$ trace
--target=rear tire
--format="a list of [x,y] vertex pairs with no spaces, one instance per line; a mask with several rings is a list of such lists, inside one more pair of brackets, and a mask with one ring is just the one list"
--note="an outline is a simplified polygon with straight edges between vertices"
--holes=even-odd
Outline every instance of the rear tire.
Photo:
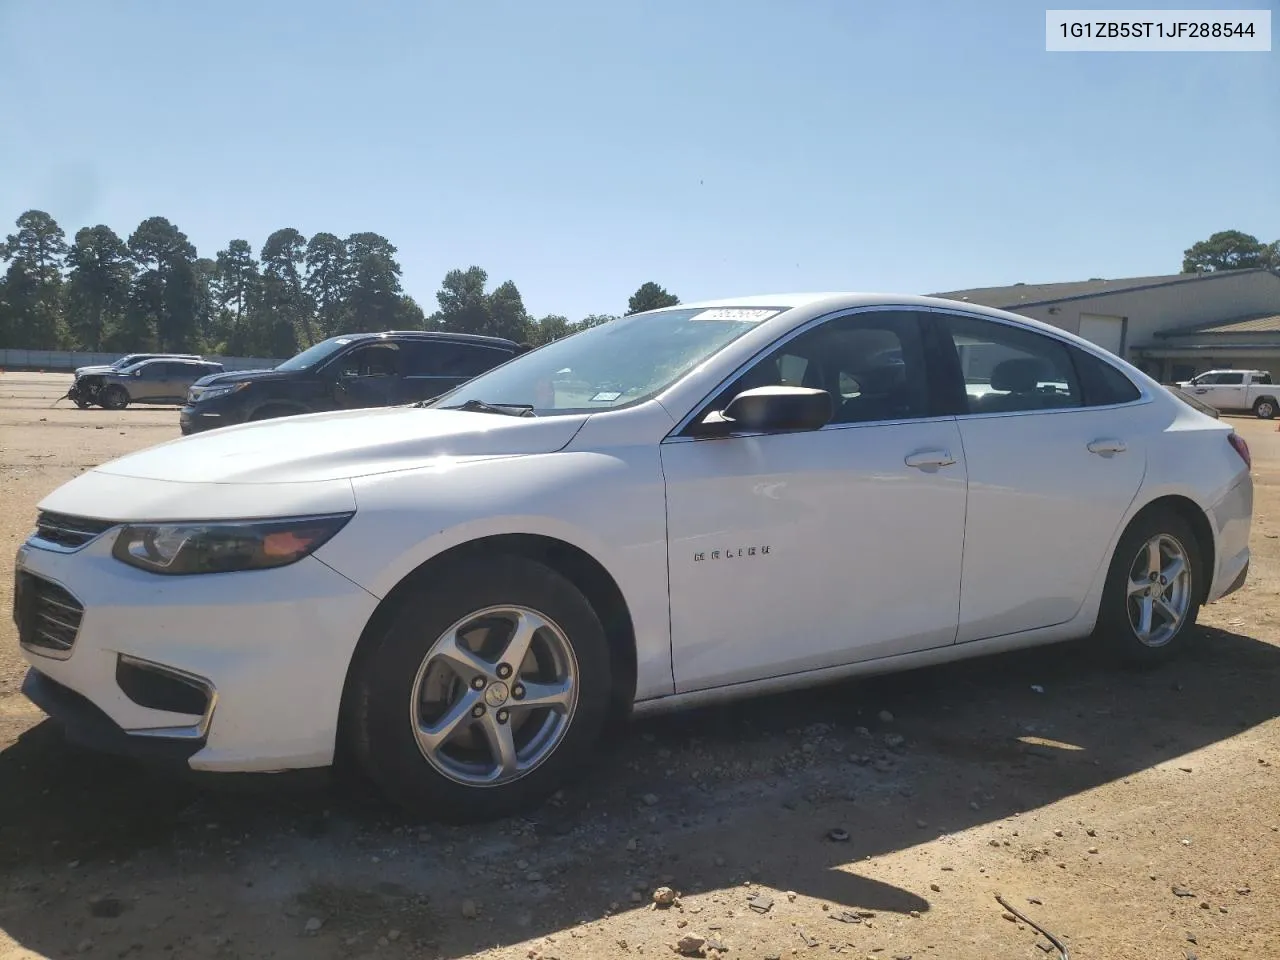
[[1275,418],[1277,411],[1277,405],[1276,400],[1268,397],[1264,397],[1257,400],[1253,408],[1254,415],[1260,419],[1269,420]]
[[106,388],[101,397],[101,405],[104,409],[116,411],[125,409],[130,404],[130,398],[126,390],[118,385],[111,385]]
[[381,635],[370,637],[356,656],[342,730],[354,755],[378,787],[407,811],[452,823],[476,822],[513,815],[533,808],[586,769],[601,735],[610,709],[611,653],[603,626],[587,599],[570,580],[540,563],[511,555],[476,559],[409,596]]
[[1094,639],[1110,655],[1129,665],[1142,666],[1154,665],[1171,659],[1189,644],[1204,593],[1202,553],[1193,529],[1181,516],[1170,510],[1158,509],[1137,517],[1120,539],[1107,574]]

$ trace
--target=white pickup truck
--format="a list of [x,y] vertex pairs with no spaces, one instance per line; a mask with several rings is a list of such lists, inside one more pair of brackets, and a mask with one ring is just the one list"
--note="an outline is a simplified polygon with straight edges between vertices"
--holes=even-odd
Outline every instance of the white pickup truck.
[[1236,369],[1232,370],[1211,370],[1185,381],[1177,383],[1179,389],[1222,411],[1240,411],[1251,410],[1258,418],[1271,419],[1277,415],[1279,392],[1270,373],[1265,371]]

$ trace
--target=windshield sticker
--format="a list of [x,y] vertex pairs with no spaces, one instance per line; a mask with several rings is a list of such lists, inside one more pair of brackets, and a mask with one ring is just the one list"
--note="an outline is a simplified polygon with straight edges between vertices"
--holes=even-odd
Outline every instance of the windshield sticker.
[[622,396],[621,392],[599,392],[590,398],[589,402],[613,402],[617,400]]
[[758,323],[778,314],[780,311],[771,309],[737,308],[712,308],[694,315],[691,319],[698,320],[726,320],[750,323]]

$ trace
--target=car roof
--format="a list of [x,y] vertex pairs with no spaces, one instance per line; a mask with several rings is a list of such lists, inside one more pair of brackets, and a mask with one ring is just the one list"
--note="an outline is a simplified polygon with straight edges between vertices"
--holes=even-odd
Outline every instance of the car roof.
[[779,310],[783,315],[764,321],[770,325],[790,326],[827,313],[867,306],[884,306],[934,308],[1009,321],[1059,336],[1065,335],[1074,341],[1086,342],[1061,328],[1024,315],[968,302],[921,295],[868,292],[814,292],[810,293],[785,293],[722,298],[693,302],[663,309],[668,310],[724,308],[728,309],[751,308],[759,309],[772,308]]
[[390,338],[467,343],[483,346],[493,346],[514,347],[519,346],[515,341],[505,338],[448,331],[423,331],[411,330],[403,331],[394,330],[390,331],[339,334],[334,337],[353,341]]

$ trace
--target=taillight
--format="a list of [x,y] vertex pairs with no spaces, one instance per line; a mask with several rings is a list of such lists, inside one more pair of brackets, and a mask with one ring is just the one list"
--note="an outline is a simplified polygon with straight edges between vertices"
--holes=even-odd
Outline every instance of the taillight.
[[1251,455],[1249,447],[1247,443],[1243,437],[1237,433],[1233,432],[1228,435],[1228,440],[1231,445],[1244,462],[1247,468],[1251,468]]

